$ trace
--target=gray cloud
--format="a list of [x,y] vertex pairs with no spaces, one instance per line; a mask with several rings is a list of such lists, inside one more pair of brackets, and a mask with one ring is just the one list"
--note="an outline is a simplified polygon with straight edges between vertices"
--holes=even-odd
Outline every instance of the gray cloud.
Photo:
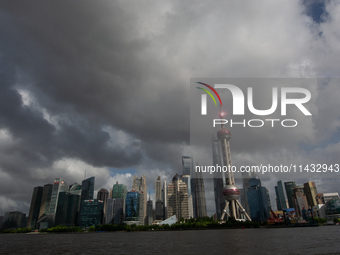
[[[33,187],[50,182],[56,177],[62,177],[70,184],[75,181],[80,182],[85,170],[96,176],[96,189],[109,186],[110,169],[134,169],[138,175],[147,174],[148,184],[153,190],[155,176],[159,174],[170,181],[174,174],[181,171],[181,155],[193,153],[194,148],[189,149],[190,134],[189,123],[189,78],[206,77],[336,77],[339,70],[338,4],[331,1],[326,3],[324,8],[328,15],[321,24],[315,22],[304,5],[299,2],[279,2],[265,1],[243,4],[231,1],[211,3],[200,2],[146,1],[133,3],[120,1],[32,1],[28,2],[4,1],[0,7],[0,28],[3,33],[0,42],[0,177],[0,199],[13,208],[20,205],[21,210],[26,211]],[[274,133],[265,137],[261,132],[249,140],[242,140],[244,133],[233,132],[235,136],[232,146],[236,161],[261,161],[266,157],[265,152],[275,149],[279,150],[293,143],[296,154],[306,158],[325,147],[335,155],[338,146],[327,146],[331,137],[337,137],[338,128],[337,99],[338,89],[335,84],[327,84],[321,88],[316,86],[311,88],[314,97],[311,106],[315,112],[312,124],[309,120],[301,124],[306,130],[294,133],[289,139],[286,135]],[[211,185],[207,184],[207,193],[209,208],[212,204]],[[1,206],[0,214],[7,210],[9,206]],[[212,159],[203,157],[198,159],[207,162]],[[299,142],[303,142],[306,147],[299,147]]]

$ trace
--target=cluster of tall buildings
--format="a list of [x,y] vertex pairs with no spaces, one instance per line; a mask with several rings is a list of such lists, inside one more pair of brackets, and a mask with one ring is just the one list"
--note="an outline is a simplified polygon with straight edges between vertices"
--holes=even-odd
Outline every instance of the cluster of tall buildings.
[[314,217],[323,218],[330,220],[334,218],[340,218],[340,203],[339,196],[338,192],[332,193],[318,193],[316,186],[314,182],[307,182],[302,185],[296,185],[295,181],[284,182],[284,183],[280,180],[275,187],[277,208],[279,210],[284,210],[288,208],[294,208],[297,217],[304,217],[306,211],[312,212]]
[[158,176],[155,181],[155,204],[147,196],[147,185],[145,175],[138,177],[133,175],[133,183],[130,191],[125,184],[115,183],[110,191],[101,188],[97,193],[97,198],[94,200],[94,191],[95,177],[91,177],[83,180],[81,184],[75,183],[69,186],[63,178],[56,178],[52,184],[47,184],[43,186],[34,187],[32,196],[30,209],[28,217],[24,214],[20,212],[7,212],[5,216],[0,218],[3,222],[0,226],[7,228],[14,228],[23,227],[43,229],[59,225],[87,227],[103,224],[118,224],[122,223],[142,225],[159,223],[169,218],[176,220],[182,218],[186,219],[207,216],[207,212],[205,198],[204,181],[201,175],[193,176],[193,162],[191,157],[182,156],[182,175],[176,174],[169,184]]
[[[246,172],[242,172],[242,181],[243,189],[238,189],[236,185],[233,189],[225,190],[228,185],[228,178],[221,172],[215,172],[214,177],[214,193],[216,213],[214,218],[223,219],[225,214],[229,215],[235,209],[226,207],[226,203],[235,199],[225,199],[233,196],[239,198],[243,208],[239,208],[235,215],[241,215],[241,211],[245,211],[253,221],[265,221],[270,218],[272,209],[268,189],[262,186],[261,181],[254,173],[250,174]],[[288,209],[295,212],[296,217],[301,218],[305,217],[307,211],[315,217],[330,219],[336,218],[340,218],[340,202],[338,193],[326,193],[318,194],[316,187],[314,182],[307,182],[300,186],[296,185],[295,181],[282,182],[280,179],[275,187],[277,211]],[[222,127],[217,133],[212,135],[212,153],[213,165],[226,166],[231,165],[229,141],[231,133],[222,126]],[[235,193],[231,195],[225,194],[230,191]],[[221,136],[222,130],[227,135]],[[240,191],[240,197],[236,192]]]

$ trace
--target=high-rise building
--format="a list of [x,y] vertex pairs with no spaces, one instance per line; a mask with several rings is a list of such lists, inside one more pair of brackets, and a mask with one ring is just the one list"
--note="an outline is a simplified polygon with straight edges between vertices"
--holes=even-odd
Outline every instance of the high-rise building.
[[98,191],[97,195],[97,199],[102,201],[104,202],[104,206],[103,211],[104,213],[103,218],[103,223],[102,221],[103,225],[105,222],[106,210],[107,202],[109,194],[107,190],[106,189],[102,189]]
[[316,197],[317,195],[317,190],[314,182],[307,182],[305,183],[304,184],[304,192],[306,196],[308,204],[308,206],[312,207],[316,205],[317,205]]
[[47,215],[49,212],[51,199],[53,186],[52,184],[46,184],[45,186],[44,184],[42,196],[41,205],[39,213],[39,218],[43,216],[43,215]]
[[168,191],[167,198],[167,217],[172,217],[170,216],[176,215],[177,219],[183,218],[188,220],[189,216],[189,211],[188,196],[187,185],[181,180],[181,176],[177,174],[173,177],[173,179],[171,183],[169,183],[167,193]]
[[276,195],[277,199],[277,208],[278,210],[282,210],[287,208],[286,199],[284,193],[283,185],[281,180],[277,182],[277,186],[275,186]]
[[91,200],[83,200],[82,203],[80,210],[79,222],[79,226],[82,227],[88,227],[100,225],[102,223],[103,213],[103,209],[104,205],[103,201],[97,199],[93,199]]
[[2,227],[3,229],[20,228],[24,227],[27,225],[26,220],[26,214],[23,213],[18,211],[13,211],[9,212],[6,212],[4,216]]
[[162,201],[161,186],[161,180],[160,176],[158,176],[155,183],[155,200],[158,201],[158,200]]
[[80,209],[81,199],[81,195],[72,193],[70,191],[68,198],[67,209],[66,216],[66,220],[65,225],[68,226],[77,226],[78,224],[79,213]]
[[65,181],[61,178],[56,178],[53,185],[51,198],[50,207],[49,211],[50,217],[53,223],[51,224],[54,224],[56,211],[57,209],[59,194],[59,192],[64,192],[68,191],[68,186]]
[[163,201],[161,185],[161,180],[160,176],[158,176],[155,183],[155,219],[158,220],[162,220],[163,218]]
[[105,223],[108,224],[118,224],[122,223],[124,219],[124,215],[123,211],[124,211],[123,207],[125,204],[125,203],[122,198],[117,198],[113,199],[109,199],[107,200],[106,215]]
[[67,212],[68,206],[68,202],[70,193],[66,191],[61,191],[63,192],[59,192],[58,196],[58,200],[57,205],[55,216],[55,223],[54,221],[55,226],[62,225],[66,225]]
[[259,179],[255,178],[251,178],[249,181],[249,186],[247,193],[248,201],[251,215],[251,219],[254,221],[266,221],[269,217],[270,219],[270,212],[269,208],[267,192],[266,188],[261,185],[261,181]]
[[[213,182],[214,180],[214,191],[215,205],[216,213],[219,220],[221,217],[226,204],[225,201],[223,194],[223,188],[225,184],[225,182],[222,172],[215,172]],[[217,165],[223,167],[222,154],[220,141],[218,139],[216,133],[212,133],[212,142],[213,166]]]
[[167,185],[165,180],[163,183],[162,195],[163,209],[163,218],[164,220],[168,218],[167,213],[167,202],[168,204],[167,195]]
[[201,172],[197,172],[193,180],[194,185],[193,200],[193,213],[195,218],[203,217],[207,216],[207,212],[206,205],[205,195],[204,180]]
[[113,188],[111,188],[109,192],[109,199],[112,199],[113,192]]
[[[269,192],[267,188],[266,189],[268,201],[269,210],[272,210],[271,202]],[[287,200],[286,201],[287,203]]]
[[117,198],[121,198],[125,200],[126,199],[127,191],[128,193],[127,188],[127,186],[123,184],[118,184],[118,180],[113,186],[112,193],[112,197],[113,199]]
[[30,209],[28,218],[27,223],[27,228],[31,228],[35,229],[36,228],[36,224],[39,218],[39,216],[41,205],[42,198],[43,192],[43,187],[37,186],[39,187],[34,187],[33,193],[31,201]]
[[242,177],[242,180],[243,188],[241,192],[241,204],[246,211],[247,214],[250,215],[250,211],[249,207],[248,202],[247,192],[249,188],[249,184],[250,176],[248,172],[243,172],[241,173]]
[[140,194],[142,193],[135,191],[131,191],[127,193],[125,205],[125,221],[131,221],[135,222],[139,221],[140,215]]
[[105,224],[113,224],[114,215],[113,213],[114,199],[110,198],[107,201],[106,211],[104,212],[106,216],[105,219]]
[[147,202],[147,225],[152,225],[153,221],[153,202],[154,201],[150,200],[150,196],[149,199]]
[[121,198],[116,198],[114,199],[113,208],[113,224],[121,224],[123,222],[124,218],[124,212],[125,200],[124,200]]
[[187,156],[182,156],[182,176],[181,178],[184,183],[186,183],[187,187],[188,196],[189,212],[189,218],[195,217],[194,216],[194,208],[195,204],[193,191],[194,191],[192,186],[194,183],[194,182],[191,175],[192,173],[193,161],[191,157]]
[[159,201],[156,201],[155,206],[155,220],[163,220],[163,204],[161,200],[157,200]]
[[297,186],[293,189],[293,193],[294,192],[292,197],[293,197],[294,206],[297,216],[303,216],[302,212],[304,211],[302,210],[307,210],[308,208],[308,202],[303,190],[303,186]]
[[134,190],[141,193],[140,197],[143,199],[140,208],[143,208],[143,210],[141,210],[139,214],[140,218],[143,218],[143,224],[144,224],[148,223],[146,222],[147,202],[147,191],[146,178],[144,174],[142,177],[133,176],[133,181],[132,190]]
[[95,177],[90,177],[90,178],[83,180],[82,183],[81,200],[92,200],[94,195],[94,187]]
[[288,200],[289,208],[294,208],[293,195],[294,194],[293,190],[296,186],[296,185],[295,181],[291,181],[287,182],[284,182],[285,187],[286,191],[287,198]]

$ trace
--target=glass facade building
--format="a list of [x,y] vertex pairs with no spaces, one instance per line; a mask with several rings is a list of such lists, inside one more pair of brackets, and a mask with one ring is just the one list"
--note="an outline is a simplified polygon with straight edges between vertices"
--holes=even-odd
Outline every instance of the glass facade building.
[[287,208],[286,201],[284,193],[283,185],[281,180],[277,182],[277,186],[275,186],[275,190],[277,199],[277,208],[278,210],[282,210]]
[[103,201],[97,200],[98,199],[94,199],[92,200],[84,200],[82,201],[82,205],[80,209],[79,218],[79,226],[82,227],[89,227],[99,225],[101,224],[103,216],[103,209],[104,205]]
[[49,212],[51,199],[52,195],[53,185],[51,184],[46,184],[45,186],[44,184],[43,191],[41,205],[39,214],[39,218],[40,218],[44,215],[47,215]]
[[118,180],[113,186],[112,193],[112,197],[113,199],[118,198],[120,198],[125,199],[126,197],[127,192],[127,188],[126,185],[122,184],[118,184]]
[[107,201],[109,196],[109,192],[106,189],[102,189],[98,191],[97,195],[97,199],[103,201],[104,203],[104,211],[103,224],[105,224],[106,211]]
[[93,199],[94,191],[94,185],[95,177],[90,177],[90,178],[83,180],[82,183],[81,200],[91,200]]
[[30,208],[29,215],[27,222],[27,227],[35,229],[36,228],[36,224],[38,220],[39,216],[42,198],[43,192],[43,187],[35,187],[33,191]]
[[55,225],[76,226],[77,224],[78,217],[80,206],[80,195],[72,194],[69,192],[60,192],[59,195],[57,208],[55,218]]
[[[51,200],[50,205],[49,214],[55,214],[56,212],[58,202],[59,192],[68,191],[68,186],[65,181],[61,178],[56,178],[54,181],[53,187],[52,189]],[[55,218],[53,217],[52,217],[53,219]]]
[[140,193],[135,191],[132,191],[127,193],[125,207],[125,221],[137,221],[139,220],[140,198]]
[[294,192],[293,190],[296,186],[296,185],[295,181],[291,181],[289,182],[284,182],[285,187],[286,191],[287,198],[288,200],[289,208],[294,208],[294,204],[293,197]]
[[249,186],[250,186],[247,192],[248,202],[251,215],[250,216],[253,221],[259,221],[257,222],[266,221],[269,217],[270,219],[270,213],[266,188],[261,186],[261,182],[260,180],[255,178],[251,178],[249,181]]

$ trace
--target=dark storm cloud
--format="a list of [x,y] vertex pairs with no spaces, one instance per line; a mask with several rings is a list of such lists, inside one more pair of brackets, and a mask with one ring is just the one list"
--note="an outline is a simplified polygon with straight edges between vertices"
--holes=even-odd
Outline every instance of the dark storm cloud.
[[[19,6],[12,2],[6,2],[2,13],[7,25],[11,23],[11,29],[6,28],[8,40],[3,45],[3,54],[11,57],[10,61],[17,73],[12,79],[17,79],[18,74],[32,79],[30,84],[23,80],[18,81],[17,88],[30,90],[40,107],[46,109],[49,114],[56,117],[61,127],[58,131],[39,116],[43,125],[37,122],[34,130],[41,143],[56,146],[51,153],[56,152],[55,159],[66,155],[80,158],[94,165],[109,165],[120,167],[124,164],[117,161],[124,161],[124,151],[108,151],[105,145],[109,138],[100,128],[104,125],[111,125],[132,134],[140,139],[175,142],[185,140],[188,122],[183,117],[183,88],[173,92],[165,87],[165,94],[160,90],[155,90],[158,84],[142,85],[150,71],[148,60],[144,60],[137,55],[148,46],[148,42],[142,39],[128,38],[138,32],[135,24],[137,21],[135,16],[123,11],[118,4],[113,5],[109,0],[98,5],[88,2],[39,2],[39,6],[21,2]],[[7,112],[3,113],[4,118],[10,116],[17,121],[19,126],[24,127],[32,113],[28,111],[24,118]],[[14,89],[11,94],[16,95],[16,102],[12,102],[16,108],[21,107],[20,98]],[[138,155],[133,155],[125,164],[130,166],[138,161]],[[34,135],[34,131],[26,127],[26,133],[30,136]],[[12,134],[16,137],[21,136],[21,132]],[[178,98],[175,105],[172,98]],[[16,52],[13,57],[13,44]],[[17,32],[22,30],[23,34]],[[37,144],[40,142],[34,139]]]
[[[243,4],[233,1],[211,3],[170,1],[2,1],[0,5],[0,27],[2,34],[0,41],[0,106],[0,195],[8,194],[8,198],[0,197],[2,208],[19,207],[15,201],[29,201],[33,187],[51,181],[57,176],[65,178],[68,184],[81,180],[85,170],[96,177],[96,185],[108,188],[117,180],[111,178],[108,168],[122,169],[131,168],[136,170],[138,175],[146,174],[150,188],[154,185],[155,176],[160,175],[170,181],[176,172],[181,173],[181,155],[191,155],[189,148],[189,78],[198,77],[310,77],[316,74],[338,75],[338,41],[336,33],[338,26],[335,3],[326,4],[324,10],[333,18],[321,23],[318,31],[323,32],[323,37],[315,38],[309,28],[313,22],[305,16],[305,6],[300,3],[283,1],[279,4],[267,1]],[[260,135],[250,141],[239,140],[233,132],[233,151],[247,151],[243,158],[240,153],[236,158],[249,162],[262,159],[264,155],[254,155],[253,150],[265,147],[267,151],[281,146],[268,135],[264,141]],[[337,89],[329,85],[322,94],[335,97]],[[338,104],[324,105],[319,110],[336,109]],[[338,123],[333,120],[329,132],[335,132]],[[315,124],[317,130],[323,130],[321,120]],[[20,185],[20,192],[10,183],[15,181]],[[123,180],[128,180],[129,175],[116,175]],[[309,132],[300,136],[307,138],[314,134]],[[284,145],[295,138],[281,140]],[[210,161],[202,157],[193,161]],[[328,150],[337,151],[336,145]]]

